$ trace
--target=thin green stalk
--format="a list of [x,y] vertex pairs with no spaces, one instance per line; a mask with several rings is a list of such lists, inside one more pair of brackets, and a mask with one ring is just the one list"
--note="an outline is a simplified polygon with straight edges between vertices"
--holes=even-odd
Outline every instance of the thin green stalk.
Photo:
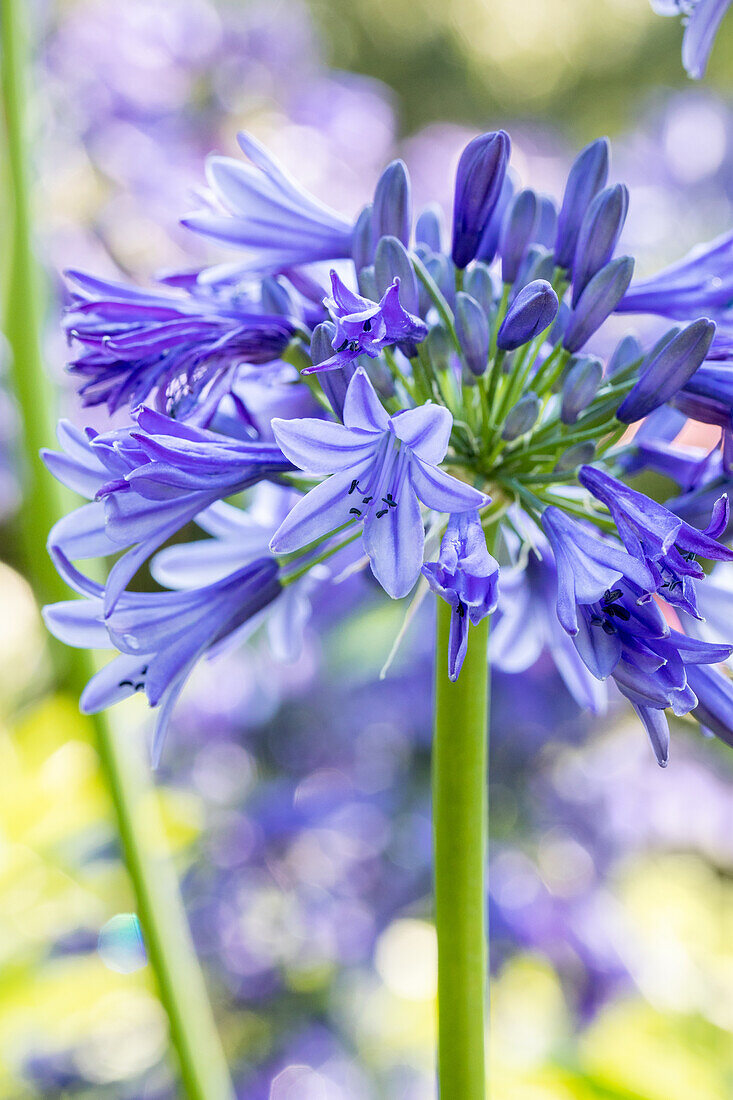
[[485,1044],[487,969],[486,888],[487,821],[488,618],[470,628],[468,649],[460,676],[454,684],[448,678],[448,650],[452,608],[441,600],[437,601],[434,740],[432,761],[435,904],[435,917],[438,945],[438,1071],[440,1100],[484,1100],[486,1093],[486,1059]]
[[[106,778],[115,811],[119,835],[151,966],[157,981],[160,999],[168,1017],[171,1041],[179,1060],[182,1095],[191,1100],[230,1100],[234,1094],[199,966],[196,958],[173,866],[165,854],[164,832],[154,809],[156,804],[148,772],[137,759],[128,738],[118,737],[104,716],[92,717],[101,767]],[[43,367],[40,341],[41,315],[38,272],[33,256],[24,109],[27,101],[24,70],[25,44],[21,18],[25,5],[19,0],[0,0],[0,25],[2,48],[2,101],[4,112],[6,169],[4,194],[7,223],[4,329],[12,352],[12,377],[23,424],[24,470],[24,504],[21,514],[26,564],[40,601],[68,598],[66,587],[54,571],[44,548],[48,529],[63,510],[63,497],[52,478],[44,470],[38,456],[39,448],[53,443],[53,393]],[[57,669],[58,678],[77,694],[94,670],[91,656],[82,650],[69,650],[66,662]]]

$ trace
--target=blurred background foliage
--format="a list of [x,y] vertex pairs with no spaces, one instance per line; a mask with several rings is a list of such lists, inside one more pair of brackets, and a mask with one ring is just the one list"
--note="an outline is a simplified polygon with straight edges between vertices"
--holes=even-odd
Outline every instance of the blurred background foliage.
[[[730,225],[733,172],[733,17],[722,27],[704,87],[690,85],[680,68],[680,23],[656,18],[645,0],[353,0],[347,5],[291,0],[35,0],[32,7],[36,237],[47,274],[46,356],[63,412],[98,427],[109,424],[100,410],[82,413],[63,377],[65,351],[58,328],[64,266],[147,280],[156,269],[205,262],[208,254],[177,227],[211,148],[234,152],[236,129],[251,127],[314,192],[348,212],[367,199],[384,160],[404,154],[421,201],[434,194],[447,205],[458,149],[477,129],[505,125],[515,137],[515,166],[528,182],[557,193],[574,149],[603,131],[614,139],[614,174],[631,184],[628,244],[648,271]],[[385,681],[378,676],[403,616],[357,576],[317,613],[301,659],[283,668],[259,644],[200,668],[179,709],[149,812],[162,817],[239,1097],[252,1100],[431,1100],[436,949],[430,919],[429,614],[418,618]],[[501,1100],[724,1100],[733,1095],[733,762],[723,746],[704,742],[682,723],[675,729],[671,767],[658,771],[640,729],[622,707],[594,724],[579,714],[545,654],[527,675],[495,675],[491,757],[492,1097]],[[72,697],[52,695],[49,656],[16,533],[22,502],[22,429],[6,386],[0,390],[0,506],[2,517],[0,672],[0,1097],[162,1100],[176,1095],[163,1014],[135,932],[134,907],[91,734]],[[115,716],[141,767],[146,766],[147,711],[135,699]]]

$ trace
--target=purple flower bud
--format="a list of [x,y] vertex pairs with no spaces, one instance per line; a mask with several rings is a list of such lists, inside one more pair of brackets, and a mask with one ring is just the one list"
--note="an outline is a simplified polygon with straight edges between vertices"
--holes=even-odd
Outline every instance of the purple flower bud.
[[378,300],[380,296],[377,291],[377,287],[375,269],[374,265],[369,265],[360,269],[357,279],[359,291],[361,295],[374,301]]
[[552,249],[556,238],[558,214],[557,207],[553,199],[549,196],[544,195],[538,197],[538,210],[534,236],[534,242],[546,248]]
[[[343,414],[343,407],[348,384],[356,369],[356,363],[347,363],[341,368],[321,373],[319,379],[322,388],[333,410],[341,420]],[[313,364],[317,365],[331,358],[333,354],[333,343],[336,333],[336,326],[330,322],[325,322],[318,325],[312,333],[310,353]]]
[[425,245],[433,252],[441,252],[443,248],[443,241],[445,221],[442,209],[437,203],[432,203],[422,210],[416,222],[415,237],[417,243]]
[[529,391],[510,409],[505,420],[501,435],[503,440],[510,442],[515,440],[532,428],[536,422],[540,411],[541,404],[537,395]]
[[504,178],[498,199],[482,233],[475,259],[490,265],[494,258],[498,247],[501,230],[506,213],[511,203],[515,190],[515,185],[510,175],[506,174]]
[[592,441],[585,441],[573,445],[561,454],[555,465],[553,472],[560,473],[570,473],[576,470],[580,466],[590,462],[594,458],[596,446]]
[[513,350],[528,342],[541,333],[554,321],[558,311],[558,299],[550,283],[544,280],[535,280],[522,289],[509,308],[506,316],[500,327],[497,339],[498,347],[504,350]]
[[504,179],[510,150],[510,138],[503,130],[480,135],[468,144],[461,155],[457,171],[454,201],[452,257],[456,267],[463,268],[477,255],[480,240],[499,197]]
[[435,254],[425,261],[425,266],[432,278],[451,307],[455,304],[455,277],[453,265],[445,255]]
[[629,333],[617,345],[606,366],[606,377],[610,379],[628,367],[633,363],[642,359],[642,349],[638,339]]
[[397,277],[399,280],[399,294],[402,305],[409,313],[418,314],[418,284],[413,265],[403,244],[395,236],[384,236],[379,241],[376,252],[374,268],[377,292],[380,298]]
[[564,424],[574,424],[580,413],[593,401],[600,385],[603,374],[603,363],[598,359],[591,356],[580,356],[571,363],[562,385],[561,411],[560,418]]
[[628,189],[621,183],[604,190],[595,196],[584,217],[579,231],[572,272],[573,283],[572,304],[576,304],[580,295],[592,277],[611,259],[626,218],[628,206]]
[[266,313],[289,317],[297,315],[298,310],[294,303],[292,295],[288,287],[276,278],[272,276],[266,276],[262,282],[261,299],[263,309]]
[[403,161],[398,159],[390,163],[381,175],[376,187],[373,206],[372,222],[375,242],[385,235],[396,236],[404,245],[409,246],[412,214],[410,177]]
[[623,423],[632,423],[642,418],[669,400],[687,383],[703,362],[710,347],[716,327],[712,321],[702,318],[693,322],[667,342],[656,355],[643,364],[640,378],[619,407],[616,417]]
[[510,301],[514,300],[523,287],[530,282],[540,279],[551,281],[554,268],[554,259],[552,253],[541,246],[531,245],[520,265],[513,286]]
[[452,348],[451,341],[447,331],[440,323],[430,328],[425,344],[430,362],[434,371],[438,372],[446,369],[450,363]]
[[603,138],[595,141],[582,150],[572,165],[568,178],[558,219],[555,246],[555,259],[558,266],[569,269],[573,261],[580,227],[586,212],[593,198],[605,185],[608,173],[609,161],[609,139]]
[[502,279],[504,283],[511,284],[515,281],[523,258],[532,239],[537,217],[537,197],[531,189],[525,189],[517,194],[509,209],[502,228],[499,248],[502,259]]
[[352,237],[352,257],[357,273],[373,262],[375,249],[373,223],[373,210],[372,205],[368,204],[361,211],[355,224]]
[[472,374],[478,377],[486,371],[488,359],[490,339],[489,324],[485,313],[477,301],[465,292],[459,292],[456,296],[455,318],[456,330],[466,363]]
[[488,319],[495,310],[495,292],[494,281],[488,267],[482,263],[475,263],[466,274],[464,281],[464,290],[479,303]]
[[621,257],[612,261],[594,275],[584,290],[571,313],[563,341],[563,347],[572,353],[578,352],[614,310],[624,295],[630,283],[635,263],[631,257]]

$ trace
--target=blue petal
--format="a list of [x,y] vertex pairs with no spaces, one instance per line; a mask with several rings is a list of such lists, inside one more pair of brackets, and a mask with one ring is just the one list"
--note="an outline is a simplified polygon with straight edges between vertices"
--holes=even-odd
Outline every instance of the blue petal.
[[416,455],[426,463],[436,464],[442,461],[446,454],[453,421],[452,415],[446,407],[428,403],[419,407],[398,413],[392,419],[392,427],[396,436],[411,448]]
[[462,512],[482,507],[491,499],[476,489],[457,479],[435,466],[423,462],[414,453],[411,458],[409,476],[419,499],[428,507],[443,512]]
[[361,498],[348,495],[352,480],[357,480],[369,469],[368,461],[347,471],[336,473],[314,488],[298,501],[275,533],[270,543],[270,549],[277,554],[288,553],[302,548],[340,527],[353,518],[349,512]]
[[417,497],[408,484],[404,485],[398,497],[397,507],[389,508],[385,514],[378,517],[374,508],[369,512],[364,528],[364,545],[370,560],[373,573],[386,592],[393,598],[401,598],[411,590],[418,578],[422,564],[424,537],[424,530]]
[[377,395],[365,370],[359,366],[350,382],[344,403],[343,423],[350,429],[358,429],[369,432],[384,432],[390,429],[390,420]]
[[379,441],[373,431],[366,432],[329,421],[309,418],[287,420],[275,417],[271,423],[276,440],[288,459],[301,469],[318,474],[328,474],[348,469],[369,457],[374,451]]

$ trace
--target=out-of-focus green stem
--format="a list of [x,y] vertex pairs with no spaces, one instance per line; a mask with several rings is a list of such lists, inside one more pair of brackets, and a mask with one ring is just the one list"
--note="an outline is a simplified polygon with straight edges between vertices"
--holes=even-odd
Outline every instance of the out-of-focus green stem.
[[[101,766],[110,790],[125,862],[131,879],[150,963],[157,981],[160,1000],[168,1016],[171,1041],[178,1058],[182,1095],[191,1100],[232,1100],[234,1094],[203,979],[193,947],[174,868],[166,852],[164,833],[150,776],[128,740],[118,737],[105,715],[92,717]],[[68,597],[68,592],[53,568],[45,548],[47,532],[62,510],[62,494],[37,457],[39,448],[53,442],[54,396],[43,367],[40,339],[41,325],[40,280],[32,249],[25,113],[25,47],[22,20],[26,7],[24,0],[0,0],[0,38],[2,70],[2,103],[5,127],[4,144],[5,291],[4,330],[10,346],[12,377],[22,421],[24,462],[22,524],[26,566],[41,602]],[[70,649],[65,665],[58,666],[59,678],[77,694],[94,670],[90,654]]]
[[486,913],[488,670],[487,666],[488,618],[470,628],[468,648],[460,676],[454,684],[448,679],[448,648],[452,607],[437,599],[434,742],[432,759],[435,904],[435,917],[438,945],[438,1071],[440,1100],[484,1100],[486,1093],[485,1023],[487,974]]

